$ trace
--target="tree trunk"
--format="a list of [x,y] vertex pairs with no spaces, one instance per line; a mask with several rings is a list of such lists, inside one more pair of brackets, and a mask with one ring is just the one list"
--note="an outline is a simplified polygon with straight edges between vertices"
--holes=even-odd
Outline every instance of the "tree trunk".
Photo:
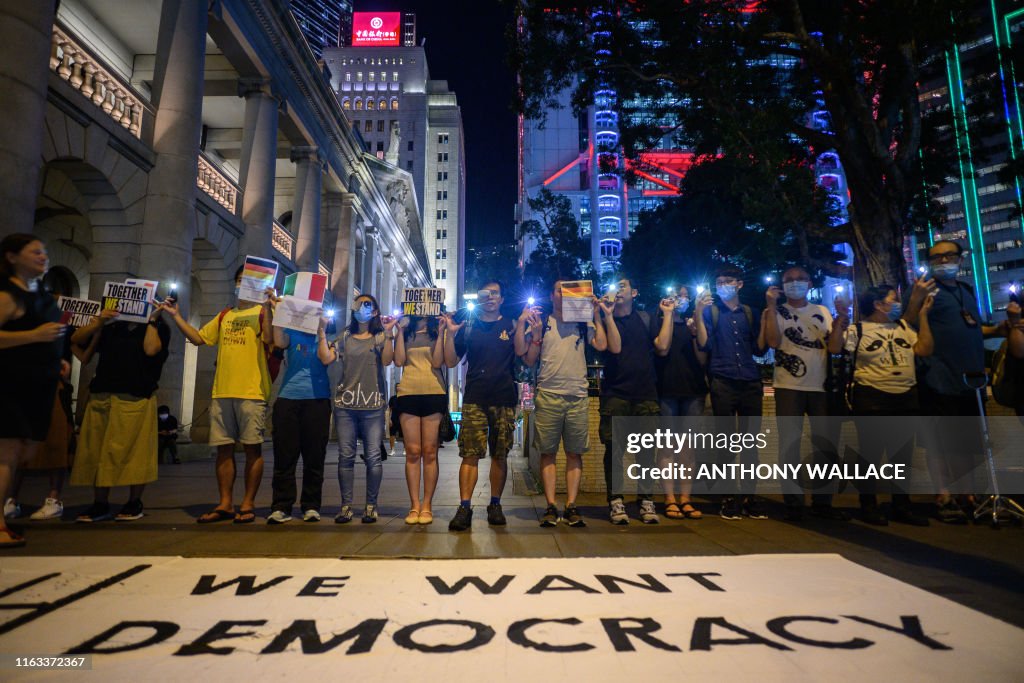
[[870,196],[865,200],[861,200],[851,191],[850,212],[854,235],[853,243],[855,284],[858,292],[872,286],[886,284],[900,288],[907,286],[906,265],[903,250],[903,237],[900,222],[893,217],[891,209],[885,201],[873,201]]

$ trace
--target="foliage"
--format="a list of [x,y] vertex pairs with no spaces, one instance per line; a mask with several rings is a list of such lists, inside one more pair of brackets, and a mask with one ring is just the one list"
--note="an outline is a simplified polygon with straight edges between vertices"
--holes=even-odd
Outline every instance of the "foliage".
[[580,235],[580,227],[573,214],[570,200],[565,196],[552,193],[545,188],[541,190],[537,197],[528,199],[533,219],[523,222],[520,229],[523,238],[533,241],[535,245],[523,270],[523,279],[526,289],[537,292],[548,292],[556,279],[590,279],[593,275],[590,260],[590,243]]

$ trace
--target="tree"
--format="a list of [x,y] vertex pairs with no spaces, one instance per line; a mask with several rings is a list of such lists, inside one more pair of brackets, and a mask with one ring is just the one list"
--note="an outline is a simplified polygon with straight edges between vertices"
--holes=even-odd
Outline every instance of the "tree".
[[528,200],[533,219],[523,222],[520,229],[524,239],[535,240],[535,246],[523,270],[524,287],[535,292],[548,292],[557,278],[572,279],[588,279],[592,277],[592,267],[590,263],[590,243],[581,236],[579,225],[573,214],[571,202],[567,197],[553,193],[545,188],[541,190],[537,197]]
[[[858,2],[823,3],[812,0],[737,0],[527,1],[516,1],[517,23],[511,32],[511,61],[520,78],[518,107],[526,116],[542,118],[561,90],[572,88],[574,107],[581,110],[593,102],[595,91],[615,91],[622,115],[619,122],[623,151],[637,164],[643,164],[643,150],[652,148],[667,132],[697,155],[697,165],[732,189],[727,194],[736,204],[709,207],[713,212],[781,241],[793,240],[803,260],[828,270],[829,263],[812,263],[815,242],[852,244],[858,284],[898,283],[905,281],[904,236],[914,227],[936,219],[942,209],[928,197],[943,184],[956,150],[950,127],[942,128],[922,116],[918,87],[924,69],[938,66],[977,6],[972,0],[862,0]],[[844,166],[851,200],[848,221],[835,226],[835,206],[813,192],[813,164],[825,151],[836,150]],[[687,179],[682,189],[697,195],[696,180]]]

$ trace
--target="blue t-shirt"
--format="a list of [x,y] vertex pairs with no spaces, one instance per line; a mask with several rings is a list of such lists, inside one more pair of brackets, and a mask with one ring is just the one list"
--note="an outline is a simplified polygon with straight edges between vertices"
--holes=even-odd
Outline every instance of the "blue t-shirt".
[[[927,319],[934,339],[934,351],[931,356],[918,359],[918,382],[934,392],[943,395],[971,394],[974,390],[965,385],[963,378],[964,372],[980,372],[985,370],[984,338],[977,301],[970,287],[957,281],[955,288],[937,282],[938,292]],[[965,311],[976,323],[972,328],[961,312]],[[909,296],[909,291],[905,297],[905,306]]]
[[317,339],[316,335],[288,329],[287,334],[291,343],[285,351],[285,373],[277,397],[294,400],[315,399],[330,399],[331,392],[327,369],[317,356]]
[[709,374],[713,377],[744,381],[760,380],[760,370],[754,359],[754,355],[762,355],[765,351],[756,345],[760,330],[760,310],[751,310],[752,321],[748,322],[747,316],[741,305],[734,310],[716,302],[711,305],[719,307],[719,317],[717,327],[712,326],[713,314],[710,306],[704,310],[703,316],[708,335],[708,343],[704,349],[710,353]]

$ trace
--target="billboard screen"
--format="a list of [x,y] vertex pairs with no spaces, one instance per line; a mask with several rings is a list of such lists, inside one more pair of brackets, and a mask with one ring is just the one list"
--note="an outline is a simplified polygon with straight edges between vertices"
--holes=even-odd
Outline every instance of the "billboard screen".
[[353,12],[353,23],[352,46],[400,46],[401,12]]

